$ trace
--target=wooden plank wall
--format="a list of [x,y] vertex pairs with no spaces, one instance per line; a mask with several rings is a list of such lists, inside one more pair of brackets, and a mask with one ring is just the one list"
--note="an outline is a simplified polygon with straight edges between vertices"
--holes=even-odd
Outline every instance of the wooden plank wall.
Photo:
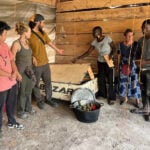
[[[56,42],[57,46],[62,48],[66,51],[63,56],[57,55],[56,59],[56,63],[71,63],[71,59],[81,54],[88,49],[92,40],[93,40],[92,34],[92,30],[94,26],[102,26],[104,35],[109,35],[113,40],[117,46],[118,42],[123,40],[123,33],[126,28],[132,28],[135,33],[135,40],[142,36],[141,29],[141,25],[143,20],[150,17],[150,6],[148,5],[149,1],[147,0],[135,0],[131,1],[127,0],[119,0],[121,1],[116,0],[110,1],[112,0],[75,0],[62,2],[57,0],[56,26]],[[84,59],[76,63],[90,62],[92,64],[92,68],[96,73],[97,69],[96,68],[97,54],[95,50],[94,52]],[[125,6],[122,8],[119,6]]]
[[38,3],[50,5],[52,7],[56,7],[56,1],[58,0],[29,0],[29,1]]

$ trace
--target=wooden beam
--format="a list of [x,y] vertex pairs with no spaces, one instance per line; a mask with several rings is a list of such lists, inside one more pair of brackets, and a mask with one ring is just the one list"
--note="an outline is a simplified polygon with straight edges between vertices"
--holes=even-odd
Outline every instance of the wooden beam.
[[96,10],[90,11],[72,12],[60,13],[56,13],[56,23],[65,22],[82,21],[89,21],[89,20],[93,21],[98,20],[112,19],[131,19],[135,17],[136,18],[145,18],[150,16],[150,7],[148,6],[142,6],[140,7],[121,8],[114,9]]
[[121,19],[100,21],[91,21],[75,22],[71,22],[57,23],[56,29],[56,33],[73,34],[91,33],[93,28],[93,27],[97,26],[101,26],[103,28],[103,32],[107,33],[111,33],[122,32],[127,28],[131,28],[136,32],[140,32],[141,30],[141,25],[143,21],[143,17],[142,19]]
[[96,8],[109,7],[124,5],[136,4],[143,3],[148,3],[148,0],[135,0],[131,1],[127,0],[112,0],[114,1],[106,0],[74,0],[72,1],[62,2],[58,2],[57,5],[57,12],[69,11],[76,10],[89,9]]
[[[86,34],[57,34],[56,39],[56,44],[63,45],[78,45],[76,46],[83,45],[90,45],[91,41],[92,43],[93,38],[92,33],[87,33],[89,34],[84,33]],[[115,43],[117,43],[122,40],[124,39],[123,33],[125,30],[125,29],[120,33],[104,33],[104,35],[109,36],[110,36]],[[136,32],[134,36],[134,39],[137,40],[142,36],[142,32],[138,31],[140,32]]]
[[56,7],[56,1],[58,0],[29,0],[29,1],[38,3],[45,4],[55,7]]

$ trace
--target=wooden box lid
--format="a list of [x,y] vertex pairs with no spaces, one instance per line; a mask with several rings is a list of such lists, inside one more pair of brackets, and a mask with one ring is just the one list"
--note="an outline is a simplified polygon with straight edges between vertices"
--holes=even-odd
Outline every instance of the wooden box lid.
[[90,64],[50,64],[51,74],[51,80],[54,82],[68,83],[75,84],[80,84],[87,79],[88,80],[94,79],[94,75],[91,68]]

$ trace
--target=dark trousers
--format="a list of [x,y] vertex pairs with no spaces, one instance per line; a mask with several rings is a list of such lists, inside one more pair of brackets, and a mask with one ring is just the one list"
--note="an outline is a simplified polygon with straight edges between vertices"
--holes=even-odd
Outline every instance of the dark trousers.
[[20,74],[22,75],[22,81],[23,82],[19,83],[18,94],[17,109],[19,114],[23,114],[25,111],[30,112],[32,109],[32,103],[31,99],[32,89],[32,79],[29,79],[25,73]]
[[142,89],[142,96],[143,106],[145,107],[149,107],[150,103],[150,70],[144,70],[146,71],[142,71],[141,74]]
[[[113,86],[113,76],[114,76],[113,72],[113,68],[109,68],[107,64],[108,63],[102,62],[97,62],[98,68],[98,86],[99,90],[98,91],[98,95],[111,100],[116,100],[116,95],[115,90]],[[108,84],[108,91],[107,88],[107,82]]]
[[16,103],[17,97],[17,93],[16,89],[17,91],[17,87],[15,84],[12,88],[6,91],[0,92],[0,130],[2,126],[2,117],[4,105],[6,102],[6,111],[8,119],[8,123],[12,124],[16,123],[15,116],[14,118],[15,110]]
[[37,81],[35,86],[33,90],[34,95],[37,102],[41,101],[42,99],[40,92],[40,83],[39,85],[40,81],[41,77],[44,83],[46,95],[46,100],[50,100],[52,96],[52,91],[51,78],[51,74],[49,64],[46,64],[46,65],[35,67],[33,68],[35,73],[36,79]]

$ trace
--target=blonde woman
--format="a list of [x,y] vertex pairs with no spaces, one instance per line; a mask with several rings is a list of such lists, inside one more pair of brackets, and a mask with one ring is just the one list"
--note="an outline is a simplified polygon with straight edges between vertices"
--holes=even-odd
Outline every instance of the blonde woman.
[[31,34],[31,30],[29,26],[23,23],[17,23],[16,26],[16,30],[19,35],[20,35],[19,39],[15,40],[13,43],[11,50],[15,57],[15,60],[18,70],[22,76],[22,82],[19,83],[18,100],[17,107],[18,113],[18,117],[22,119],[26,119],[28,116],[26,112],[27,112],[30,114],[34,114],[35,112],[32,108],[31,97],[33,84],[32,79],[29,75],[28,72],[30,72],[30,75],[33,74],[32,67],[32,51],[29,45],[28,40],[30,38]]

